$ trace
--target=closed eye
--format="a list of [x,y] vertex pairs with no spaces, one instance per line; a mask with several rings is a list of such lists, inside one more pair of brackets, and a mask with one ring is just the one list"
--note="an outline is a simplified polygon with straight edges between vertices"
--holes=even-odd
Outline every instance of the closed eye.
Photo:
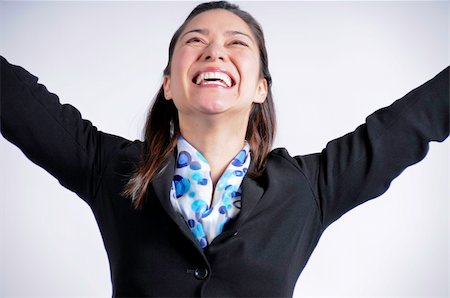
[[[203,42],[203,40],[197,37],[194,37],[190,39],[185,43],[192,43]],[[238,40],[234,40],[236,41],[232,41],[231,44],[235,44],[240,45],[247,47],[248,47],[248,43],[247,45],[245,42]]]
[[231,43],[233,44],[237,44],[242,45],[248,47],[248,45],[246,43],[239,40],[236,40]]
[[186,43],[198,42],[202,42],[202,40],[196,37],[189,39]]

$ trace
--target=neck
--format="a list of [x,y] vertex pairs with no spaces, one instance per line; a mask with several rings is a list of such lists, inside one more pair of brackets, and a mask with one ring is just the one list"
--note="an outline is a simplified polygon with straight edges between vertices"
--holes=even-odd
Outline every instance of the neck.
[[211,169],[211,176],[214,187],[225,170],[231,161],[239,152],[243,148],[247,126],[247,121],[244,117],[240,122],[236,117],[234,121],[215,121],[218,119],[199,119],[199,117],[184,117],[180,115],[180,129],[183,137],[203,155],[207,160]]

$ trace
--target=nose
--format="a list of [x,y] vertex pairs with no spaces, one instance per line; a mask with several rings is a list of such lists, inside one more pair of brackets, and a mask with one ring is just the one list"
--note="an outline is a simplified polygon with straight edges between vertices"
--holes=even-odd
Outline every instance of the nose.
[[211,61],[220,60],[225,61],[226,57],[226,55],[222,47],[216,43],[213,43],[206,47],[204,52],[202,56],[202,60],[207,61]]

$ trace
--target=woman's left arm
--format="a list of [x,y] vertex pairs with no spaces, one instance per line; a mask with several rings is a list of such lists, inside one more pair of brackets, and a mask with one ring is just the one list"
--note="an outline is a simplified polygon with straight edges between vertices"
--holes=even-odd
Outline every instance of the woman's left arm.
[[349,210],[366,201],[382,194],[388,189],[391,181],[399,175],[405,168],[418,162],[424,158],[429,149],[429,142],[434,141],[441,142],[449,136],[449,66],[433,78],[410,92],[387,107],[381,109],[368,116],[365,124],[361,125],[353,132],[329,142],[326,147],[321,153],[304,156],[294,156],[297,162],[308,177],[319,203],[322,219],[322,224],[324,229]]

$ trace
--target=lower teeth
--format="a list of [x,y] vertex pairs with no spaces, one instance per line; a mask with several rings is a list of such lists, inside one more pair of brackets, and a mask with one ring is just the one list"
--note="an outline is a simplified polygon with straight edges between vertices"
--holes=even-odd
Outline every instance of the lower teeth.
[[202,85],[207,85],[211,84],[220,85],[226,87],[227,87],[224,83],[217,81],[203,81],[199,84]]

